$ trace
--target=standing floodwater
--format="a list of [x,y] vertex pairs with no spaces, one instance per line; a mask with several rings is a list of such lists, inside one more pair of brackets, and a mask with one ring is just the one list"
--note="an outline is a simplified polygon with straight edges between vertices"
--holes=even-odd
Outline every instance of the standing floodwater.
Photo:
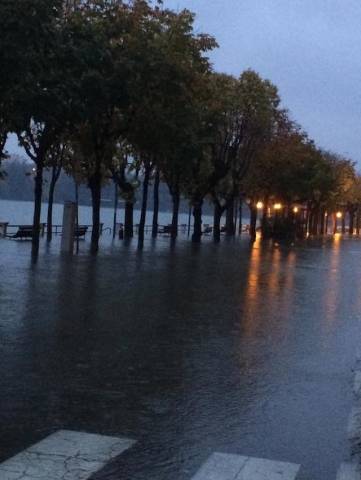
[[182,241],[173,249],[166,238],[147,244],[142,252],[105,238],[98,258],[88,257],[85,244],[81,256],[70,259],[59,255],[59,245],[55,242],[47,252],[44,244],[37,266],[30,265],[30,244],[1,240],[0,315],[0,462],[61,428],[111,435],[123,435],[137,440],[137,445],[95,477],[128,480],[188,480],[213,451],[260,457],[302,464],[302,478],[324,480],[335,478],[337,467],[350,454],[345,430],[352,403],[352,370],[360,341],[361,283],[361,242],[337,238],[323,243],[310,242],[291,247],[233,241],[216,246],[209,242],[196,248]]

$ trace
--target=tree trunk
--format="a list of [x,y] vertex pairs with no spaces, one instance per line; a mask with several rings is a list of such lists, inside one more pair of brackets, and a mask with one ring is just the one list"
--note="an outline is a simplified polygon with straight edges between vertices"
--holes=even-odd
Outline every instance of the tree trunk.
[[334,212],[333,217],[333,234],[335,235],[337,232],[338,226],[338,222],[336,214]]
[[213,238],[215,243],[219,243],[220,241],[220,236],[221,230],[220,225],[222,214],[223,213],[221,208],[218,202],[216,202],[214,206],[214,212],[213,233]]
[[349,235],[353,235],[354,231],[354,222],[355,214],[354,210],[350,210],[349,213]]
[[56,182],[57,180],[55,167],[53,167],[52,170],[52,175],[49,188],[48,210],[47,215],[47,242],[51,242],[52,240],[52,229],[53,209],[54,195]]
[[192,207],[190,204],[189,208],[188,217],[188,221],[187,234],[188,238],[189,238],[191,230],[191,225],[192,211]]
[[157,168],[155,176],[154,187],[153,196],[154,202],[153,213],[152,234],[152,238],[156,238],[158,234],[158,228],[159,206],[159,195],[160,177],[160,173],[158,168]]
[[262,212],[261,227],[261,231],[262,237],[266,237],[267,235],[268,227],[267,229],[268,224],[267,220],[268,208],[268,201],[265,200],[264,203]]
[[133,238],[134,232],[134,223],[133,219],[134,209],[134,205],[133,201],[126,201],[125,206],[124,228],[124,237],[125,239],[129,239]]
[[41,208],[42,200],[43,174],[44,163],[42,158],[39,158],[36,165],[36,171],[34,191],[34,203],[33,226],[32,249],[32,256],[35,261],[38,256],[39,251],[40,231]]
[[233,215],[234,213],[234,235],[236,235],[237,229],[238,216],[239,204],[239,200],[237,197],[234,202]]
[[92,223],[91,248],[90,250],[92,254],[96,254],[99,249],[100,225],[100,217],[101,195],[101,185],[102,179],[101,174],[98,169],[92,176],[89,180],[89,187],[91,191],[92,201]]
[[256,207],[257,206],[251,205],[250,208],[250,235],[252,240],[255,240],[256,238],[256,233],[257,221],[258,211]]
[[116,235],[117,218],[118,202],[118,185],[115,180],[114,183],[114,204],[113,223],[113,239],[115,239]]
[[342,221],[342,234],[345,234],[346,232],[346,214],[347,213],[343,212]]
[[[79,224],[79,186],[76,180],[75,182],[75,196],[76,210],[75,223],[76,229],[78,232]],[[79,251],[79,235],[77,235],[76,238],[76,252],[78,255]]]
[[324,233],[325,221],[324,210],[322,209],[320,210],[319,219],[319,232],[323,237]]
[[319,218],[318,212],[319,214],[318,209],[315,209],[312,214],[311,235],[317,235],[318,233],[318,216]]
[[138,247],[139,249],[143,248],[144,242],[144,237],[146,217],[147,208],[148,194],[149,181],[150,177],[151,167],[148,162],[145,167],[145,173],[143,181],[143,192],[142,201],[141,214],[139,226],[138,237]]
[[178,235],[178,222],[179,214],[180,198],[180,194],[177,188],[173,193],[172,195],[173,211],[172,215],[171,236],[172,240],[176,239]]
[[240,236],[242,234],[243,222],[243,197],[240,198],[239,211],[239,225],[238,230]]
[[326,217],[325,224],[325,234],[328,235],[329,227],[330,214],[328,212]]
[[202,210],[203,200],[196,200],[193,204],[194,229],[192,237],[192,242],[195,243],[199,243],[201,242],[202,234]]
[[360,235],[360,222],[361,224],[360,219],[361,221],[360,216],[360,212],[358,208],[356,211],[356,235]]
[[234,198],[233,198],[228,202],[226,212],[226,235],[229,236],[234,236],[235,234],[234,213]]
[[311,213],[310,208],[311,207],[307,206],[306,214],[305,225],[306,231],[306,235],[309,234],[310,234],[310,229],[311,217]]

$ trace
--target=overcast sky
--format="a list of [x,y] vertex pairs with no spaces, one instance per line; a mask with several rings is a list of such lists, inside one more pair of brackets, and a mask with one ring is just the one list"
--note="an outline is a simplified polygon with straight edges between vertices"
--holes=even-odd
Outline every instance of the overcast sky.
[[[252,68],[275,83],[279,88],[283,103],[290,111],[293,118],[299,122],[320,146],[349,156],[361,163],[361,0],[165,0],[165,5],[177,9],[188,8],[197,14],[197,31],[210,33],[216,37],[220,46],[211,56],[215,69],[237,75],[246,68]],[[11,150],[15,149],[16,142],[12,141]]]
[[320,146],[350,156],[361,164],[361,0],[164,0],[167,6],[177,9],[185,7],[197,13],[197,30],[210,33],[216,37],[221,47],[211,56],[216,70],[237,75],[246,68],[252,68],[275,83],[279,88],[283,103],[292,113],[292,117],[300,123]]

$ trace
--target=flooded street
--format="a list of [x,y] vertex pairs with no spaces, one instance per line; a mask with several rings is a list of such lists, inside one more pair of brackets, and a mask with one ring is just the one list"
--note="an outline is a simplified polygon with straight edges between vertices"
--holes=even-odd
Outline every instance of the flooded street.
[[247,240],[224,242],[217,246],[208,241],[197,247],[182,239],[172,249],[167,238],[147,243],[142,254],[136,251],[136,242],[128,247],[104,237],[98,258],[87,256],[88,244],[82,243],[80,255],[71,259],[60,255],[58,239],[48,250],[42,242],[39,263],[33,267],[30,261],[30,243],[1,240],[0,281],[0,462],[59,429],[128,437],[137,441],[136,445],[95,475],[98,479],[146,480],[189,480],[213,451],[265,458],[301,464],[301,480],[332,480],[341,462],[349,458],[349,447],[346,435],[347,420],[352,406],[352,374],[361,337],[361,241],[337,237],[323,242],[310,241],[296,246],[280,246],[257,242],[251,247]]

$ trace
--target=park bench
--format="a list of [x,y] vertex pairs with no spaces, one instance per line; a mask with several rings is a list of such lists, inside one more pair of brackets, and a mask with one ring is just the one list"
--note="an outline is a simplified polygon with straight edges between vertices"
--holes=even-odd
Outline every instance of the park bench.
[[13,235],[10,236],[10,238],[17,239],[32,239],[33,237],[34,232],[33,227],[32,225],[19,225],[18,228],[17,232]]
[[84,226],[78,225],[80,226],[75,227],[74,232],[74,237],[79,238],[85,237],[86,234],[88,230],[88,226]]
[[[15,234],[6,234],[6,237],[12,239],[21,239],[19,240],[26,239],[32,239],[34,235],[34,232],[33,225],[8,225],[9,228],[13,227],[17,227],[18,230],[17,230]],[[45,223],[40,223],[40,228],[39,232],[41,236],[43,236],[45,231]]]
[[160,234],[169,235],[171,234],[172,230],[172,225],[167,225],[163,226],[160,226],[158,231]]

